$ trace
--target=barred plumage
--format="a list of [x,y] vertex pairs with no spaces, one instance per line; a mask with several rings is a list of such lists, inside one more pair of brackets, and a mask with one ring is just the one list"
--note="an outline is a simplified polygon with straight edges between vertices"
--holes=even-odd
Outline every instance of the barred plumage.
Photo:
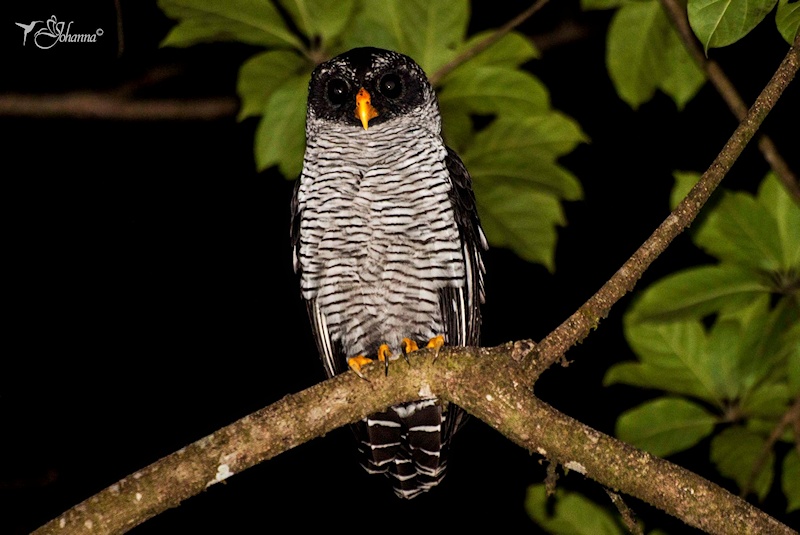
[[[447,345],[477,345],[484,283],[480,251],[487,247],[478,220],[469,175],[457,156],[444,145],[441,136],[441,123],[435,94],[421,69],[407,56],[372,48],[355,49],[317,67],[310,82],[304,167],[293,198],[292,237],[295,269],[300,275],[302,296],[306,300],[314,334],[328,377],[347,370],[347,359],[358,355],[373,357],[381,344],[388,344],[395,358],[401,354],[401,340],[406,337],[421,343],[442,334]],[[410,498],[434,486],[443,478],[449,440],[463,419],[463,411],[432,398],[392,407],[353,426],[367,471],[391,475],[398,496]],[[367,99],[359,119],[356,113],[356,99]]]

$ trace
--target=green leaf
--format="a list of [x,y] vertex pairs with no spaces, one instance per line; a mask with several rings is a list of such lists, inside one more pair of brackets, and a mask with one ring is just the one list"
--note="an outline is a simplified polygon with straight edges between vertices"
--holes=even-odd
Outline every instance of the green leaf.
[[768,210],[747,193],[726,192],[721,201],[707,217],[704,223],[694,236],[695,243],[709,253],[725,261],[761,270],[772,271],[779,271],[783,263],[783,255],[780,232],[777,223]]
[[664,62],[668,72],[658,83],[658,87],[666,94],[672,98],[679,110],[683,109],[686,104],[695,96],[706,80],[705,75],[692,58],[676,32],[672,29],[667,32],[666,47],[664,54]]
[[800,509],[800,457],[795,449],[788,453],[784,459],[782,470],[782,489],[787,499],[787,513],[799,509]]
[[783,0],[779,0],[776,15],[776,24],[779,31],[785,40],[791,45],[800,28],[800,5],[797,1]]
[[765,384],[760,386],[742,400],[741,409],[745,416],[772,420],[774,426],[783,414],[788,410],[791,398],[786,384],[782,383],[779,384]]
[[255,152],[257,169],[262,170],[277,164],[281,172],[288,178],[296,178],[301,171],[305,144],[305,134],[304,130],[306,107],[306,97],[309,75],[288,79],[286,83],[274,91],[267,104],[255,135]]
[[544,113],[549,110],[549,98],[547,89],[537,78],[523,71],[505,67],[489,66],[479,66],[468,69],[459,69],[459,72],[449,77],[439,92],[438,97],[441,105],[459,107],[468,112],[483,115],[495,114],[516,117]]
[[580,143],[588,139],[573,120],[558,112],[549,113],[533,116],[515,118],[501,117],[492,122],[489,126],[477,134],[467,153],[460,155],[466,164],[476,162],[483,158],[491,158],[498,152],[521,152],[526,157],[538,157],[554,159],[570,152]]
[[700,318],[725,308],[734,308],[743,306],[755,299],[761,294],[769,292],[769,288],[757,275],[746,269],[725,264],[713,266],[702,266],[683,270],[663,278],[646,289],[629,312],[633,321],[665,321],[680,318]]
[[244,63],[240,69],[237,84],[237,92],[242,102],[238,117],[239,120],[252,116],[263,114],[266,103],[274,90],[291,78],[309,69],[306,61],[294,52],[279,50],[272,50],[255,55]]
[[359,46],[374,46],[392,49],[412,57],[428,75],[432,75],[437,69],[455,57],[455,51],[464,39],[469,19],[469,1],[462,0],[363,0],[360,11],[354,17],[352,30],[344,33],[344,43],[347,48]]
[[557,236],[555,226],[564,224],[564,217],[558,200],[549,194],[539,192],[529,186],[506,183],[485,183],[480,176],[473,175],[473,184],[482,225],[488,240],[493,246],[509,248],[526,260],[543,264],[551,273],[554,269],[554,251]]
[[353,12],[356,0],[338,0],[334,2],[327,0],[280,0],[281,4],[292,17],[297,26],[303,34],[309,38],[320,36],[325,40],[335,37],[343,31]]
[[774,173],[770,172],[761,183],[757,198],[758,203],[769,213],[776,223],[777,229],[777,245],[780,269],[785,272],[794,271],[800,272],[800,206],[792,200],[786,190],[776,177]]
[[555,504],[550,515],[548,511],[546,490],[544,485],[533,485],[528,488],[525,503],[525,508],[529,516],[542,528],[553,535],[622,535],[624,532],[611,514],[606,510],[580,494],[564,491],[561,487],[557,489],[554,496]]
[[669,43],[668,36],[673,30],[658,1],[650,1],[626,3],[615,13],[610,26],[608,35],[606,60],[610,76],[617,92],[623,100],[635,109],[641,104],[651,99],[660,82],[671,73],[665,61],[665,51]]
[[689,0],[687,7],[689,22],[695,34],[703,45],[706,52],[710,48],[727,46],[737,41],[746,35],[775,7],[777,0]]
[[[741,489],[746,485],[756,464],[762,456],[762,451],[765,441],[763,437],[737,426],[726,429],[713,438],[711,445],[711,459],[716,465],[722,475],[734,480]],[[772,482],[774,467],[774,453],[770,450],[767,455],[766,459],[756,477],[751,491],[755,493],[762,501],[768,492]]]
[[706,396],[705,390],[695,381],[690,378],[683,368],[663,368],[658,366],[636,362],[622,362],[611,366],[606,373],[603,382],[604,387],[616,384],[624,384],[644,388],[650,388],[700,398]]
[[471,163],[469,170],[474,179],[487,184],[506,183],[520,187],[532,187],[536,190],[567,200],[579,200],[582,196],[581,185],[575,176],[558,164],[545,158],[530,157],[517,153],[504,152],[498,153],[493,157],[486,157],[476,162]]
[[693,171],[674,171],[673,174],[675,181],[673,188],[670,195],[670,210],[674,209],[686,196],[695,184],[699,181],[701,174]]
[[714,390],[720,394],[724,399],[731,400],[737,399],[745,388],[740,371],[740,365],[743,327],[737,322],[731,319],[718,319],[708,332],[706,350],[709,362],[715,363],[709,367],[714,385]]
[[613,366],[606,375],[605,384],[624,381],[630,383],[629,379],[649,381],[655,379],[655,384],[632,383],[690,395],[721,406],[725,392],[720,392],[715,377],[715,362],[709,358],[706,348],[707,341],[704,329],[699,321],[690,320],[665,323],[635,323],[626,318],[625,325],[625,335],[629,344],[640,360],[643,369],[632,369],[630,364],[626,367]]
[[[490,66],[515,68],[524,63],[540,56],[531,40],[518,32],[510,32],[494,43],[451,71],[451,75],[455,74],[464,69],[469,69],[479,66]],[[459,47],[457,54],[470,49],[494,34],[496,30],[487,30],[472,36]]]
[[239,41],[255,45],[291,47],[302,50],[303,44],[287,27],[279,13],[272,3],[259,0],[231,0],[227,2],[219,2],[215,0],[158,0],[159,7],[170,18],[180,20],[162,42],[161,46],[187,47],[201,42],[218,41]]
[[342,43],[341,52],[358,47],[369,46],[397,51],[409,55],[416,60],[405,45],[402,30],[398,23],[397,2],[391,0],[383,2],[381,6],[376,6],[376,0],[363,0],[359,4],[348,31],[341,36]]
[[564,152],[569,152],[584,136],[572,121],[557,113],[552,112],[547,114],[518,118],[498,118],[476,135],[461,155],[472,176],[482,222],[488,239],[493,245],[510,248],[525,259],[543,264],[550,270],[554,269],[555,225],[564,225],[564,217],[556,195],[569,199],[580,198],[581,192],[580,185],[572,175],[555,164],[555,158]]
[[717,418],[699,405],[683,398],[663,397],[642,404],[625,412],[618,418],[616,426],[617,438],[658,456],[663,457],[688,449],[713,432]]
[[[739,340],[736,355],[738,362],[738,381],[748,391],[754,386],[762,384],[764,380],[785,382],[786,378],[786,369],[791,351],[798,342],[790,337],[791,327],[800,323],[800,312],[797,305],[787,298],[781,299],[772,310],[768,310],[767,295],[751,306],[742,309],[742,335]],[[728,314],[730,318],[734,314]]]

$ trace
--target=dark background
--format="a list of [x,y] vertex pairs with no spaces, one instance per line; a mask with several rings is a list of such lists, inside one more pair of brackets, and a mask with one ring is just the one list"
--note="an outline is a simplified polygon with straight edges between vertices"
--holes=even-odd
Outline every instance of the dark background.
[[[25,533],[121,478],[236,419],[324,379],[291,266],[288,236],[291,183],[272,171],[255,173],[252,149],[256,120],[148,121],[41,119],[13,115],[0,118],[3,170],[4,347],[0,383],[0,533]],[[581,13],[575,0],[550,4],[519,29],[548,47],[528,68],[549,86],[554,106],[575,118],[592,140],[561,160],[585,187],[585,201],[565,204],[569,226],[560,230],[555,275],[497,248],[486,253],[488,300],[484,309],[484,344],[491,345],[522,338],[542,339],[605,282],[667,214],[672,169],[704,171],[737,124],[708,85],[682,112],[661,93],[635,113],[616,96],[604,66],[605,38],[610,12]],[[455,441],[448,477],[439,488],[409,503],[396,500],[384,478],[369,477],[358,467],[348,431],[339,430],[236,476],[135,529],[134,533],[216,532],[245,533],[273,531],[277,526],[398,531],[485,526],[537,532],[522,508],[526,487],[544,478],[540,458],[519,449],[483,423],[473,420]],[[159,49],[158,44],[172,25],[151,1],[123,2],[124,52],[117,58],[116,10],[111,0],[87,2],[17,2],[0,10],[0,92],[53,93],[78,90],[105,91],[144,77],[156,66],[176,68],[176,76],[138,91],[136,98],[232,96],[240,63],[260,49],[237,44],[200,45],[189,49]],[[612,362],[632,358],[619,329],[627,297],[585,342],[569,351],[570,367],[550,370],[536,385],[537,394],[571,416],[610,434],[617,414],[654,394],[622,387],[600,388],[604,371]],[[711,52],[751,103],[787,52],[770,16],[754,33],[732,47]],[[73,23],[72,34],[105,29],[97,44],[58,45],[49,51],[22,45],[20,23],[52,16]],[[799,170],[797,125],[800,94],[793,86],[774,110],[765,126],[792,167]],[[683,235],[643,278],[643,286],[677,268],[708,261]],[[755,148],[750,146],[726,180],[725,186],[753,191],[768,168]],[[499,26],[523,8],[475,1],[470,32]],[[632,499],[628,501],[649,526],[687,534],[687,527]],[[677,455],[676,461],[731,488],[708,464],[706,442],[699,456]],[[606,504],[608,499],[598,486],[574,473],[560,481]],[[787,522],[785,503],[776,486],[764,509]]]

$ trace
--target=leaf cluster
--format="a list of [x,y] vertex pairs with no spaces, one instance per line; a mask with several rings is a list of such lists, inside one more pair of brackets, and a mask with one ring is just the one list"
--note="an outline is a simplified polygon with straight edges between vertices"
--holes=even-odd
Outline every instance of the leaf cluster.
[[[762,500],[771,487],[782,442],[792,444],[799,440],[792,427],[780,424],[800,397],[800,209],[791,199],[771,172],[762,182],[757,195],[727,191],[692,234],[694,244],[718,259],[718,263],[689,268],[665,277],[647,288],[624,316],[625,336],[639,360],[612,365],[605,377],[605,385],[620,383],[662,391],[662,395],[622,414],[617,423],[617,437],[662,457],[690,448],[710,437],[710,458],[722,475],[734,480],[742,491],[752,491]],[[793,448],[784,456],[780,476],[790,511],[800,508],[800,465],[797,450]],[[686,172],[678,175],[673,201],[698,177]],[[781,431],[774,446],[769,437],[776,430]]]
[[[606,62],[610,77],[620,97],[634,109],[651,99],[658,89],[673,99],[680,110],[696,95],[705,82],[705,76],[686,50],[662,6],[662,0],[581,0],[584,10],[616,9],[609,29],[606,52]],[[689,0],[687,6],[689,21],[692,29],[707,53],[710,48],[725,47],[743,38],[775,8],[775,26],[790,45],[800,26],[800,4],[786,0]]]
[[470,3],[466,0],[346,0],[338,2],[315,0],[277,0],[273,2],[238,0],[222,3],[211,0],[159,0],[162,11],[178,21],[161,45],[184,47],[203,42],[238,41],[266,48],[245,62],[239,71],[238,90],[241,101],[239,118],[260,117],[253,146],[258,170],[275,166],[289,179],[298,176],[302,166],[307,83],[314,65],[354,47],[371,46],[395,50],[413,57],[429,75],[436,73],[445,140],[461,156],[471,174],[484,229],[492,245],[508,247],[527,260],[537,262],[553,271],[556,226],[565,224],[561,200],[580,200],[583,191],[576,177],[557,163],[557,159],[588,139],[574,121],[551,108],[547,88],[521,66],[539,55],[530,40],[513,31],[453,69],[439,70],[484,39],[490,32],[466,37]]

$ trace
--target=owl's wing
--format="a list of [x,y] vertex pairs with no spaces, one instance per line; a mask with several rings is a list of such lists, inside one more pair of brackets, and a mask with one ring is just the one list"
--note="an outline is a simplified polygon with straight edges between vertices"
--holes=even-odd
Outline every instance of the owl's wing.
[[479,344],[481,319],[480,306],[484,301],[484,276],[485,270],[480,253],[487,249],[488,245],[480,224],[470,175],[457,154],[447,147],[446,164],[452,185],[450,196],[459,233],[465,266],[465,284],[463,288],[445,288],[440,293],[440,306],[449,345],[475,346]]
[[[331,377],[346,370],[346,356],[340,343],[332,341],[327,326],[324,316],[320,312],[316,299],[305,300],[312,330],[327,377]],[[300,178],[295,183],[291,204],[291,214],[290,235],[293,252],[293,264],[295,272],[302,278],[302,267],[299,260],[300,250],[300,230],[301,210],[298,195]]]

